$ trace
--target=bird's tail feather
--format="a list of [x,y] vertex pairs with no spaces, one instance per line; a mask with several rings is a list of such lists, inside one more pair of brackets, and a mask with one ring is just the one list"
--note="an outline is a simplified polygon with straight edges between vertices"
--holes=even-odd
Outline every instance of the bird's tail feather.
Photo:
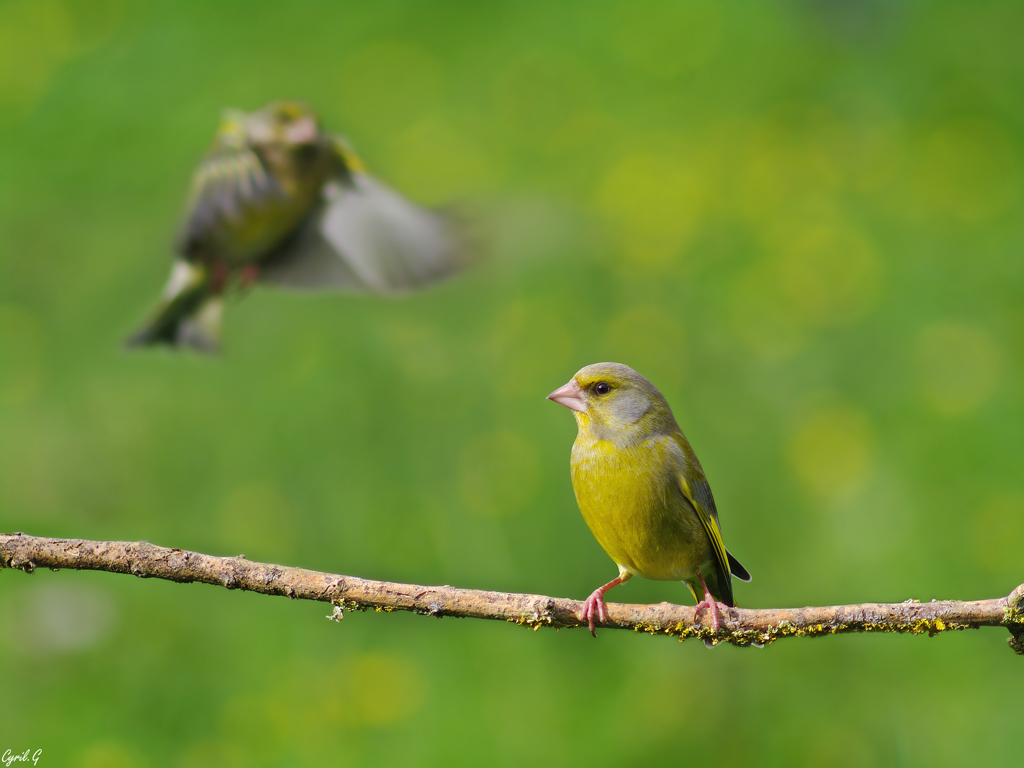
[[751,575],[747,570],[732,554],[727,551],[727,557],[730,571],[732,575],[744,582],[751,582]]
[[164,343],[174,347],[188,347],[206,353],[215,353],[220,349],[221,319],[223,304],[222,296],[215,292],[206,270],[201,266],[177,261],[160,303],[151,318],[125,342],[127,347],[146,346]]

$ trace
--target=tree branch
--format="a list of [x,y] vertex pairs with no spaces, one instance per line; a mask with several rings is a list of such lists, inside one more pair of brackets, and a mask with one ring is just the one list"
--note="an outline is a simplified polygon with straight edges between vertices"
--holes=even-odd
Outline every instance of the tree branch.
[[[223,558],[141,542],[120,542],[46,538],[19,534],[0,534],[0,568],[14,568],[30,573],[39,568],[107,571],[185,583],[198,582],[267,594],[333,603],[333,618],[340,620],[345,610],[408,611],[423,615],[503,620],[537,629],[544,626],[572,628],[586,626],[580,619],[582,602],[543,596],[391,583],[248,561],[243,556]],[[1024,583],[1005,598],[974,601],[933,601],[928,603],[868,604],[790,609],[732,609],[717,638],[703,622],[696,621],[693,607],[663,603],[655,605],[607,604],[608,620],[603,627],[688,637],[710,638],[739,645],[768,644],[782,637],[803,637],[855,632],[894,632],[935,635],[945,631],[1002,625],[1011,631],[1010,648],[1024,656]]]

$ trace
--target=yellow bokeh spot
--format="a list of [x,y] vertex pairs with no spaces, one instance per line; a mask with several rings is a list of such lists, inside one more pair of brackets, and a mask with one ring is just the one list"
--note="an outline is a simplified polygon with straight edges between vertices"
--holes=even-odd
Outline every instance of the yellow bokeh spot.
[[0,6],[0,121],[12,123],[28,113],[47,90],[65,60],[72,55],[75,36],[73,20],[65,4],[55,0],[22,0]]
[[[106,741],[89,745],[78,755],[75,765],[79,768],[138,768],[149,765],[148,761],[142,760],[139,755],[125,745],[111,741]],[[39,764],[41,765],[47,756],[45,749],[39,756]]]
[[265,484],[258,483],[237,487],[231,491],[220,510],[218,520],[222,540],[226,546],[253,559],[280,561],[294,554],[294,512],[276,489]]
[[384,726],[403,721],[417,712],[424,702],[425,686],[422,674],[417,666],[406,658],[384,653],[372,653],[361,656],[351,662],[350,691],[353,714],[365,724],[373,726]]
[[791,464],[802,485],[813,494],[829,500],[839,499],[863,487],[874,465],[876,448],[874,431],[866,415],[848,405],[835,403],[814,405],[791,439],[788,452]]
[[686,368],[687,354],[685,335],[677,318],[656,306],[646,304],[632,307],[612,317],[608,326],[603,347],[607,352],[608,360],[625,363],[640,370],[659,371],[659,381],[671,378],[678,382],[683,376]]
[[946,322],[933,325],[924,329],[918,337],[916,360],[922,394],[927,402],[941,414],[949,416],[961,415],[974,411],[990,398],[1001,381],[1003,372],[1003,354],[994,339],[983,328],[963,323]]
[[389,166],[394,169],[389,179],[416,200],[427,203],[444,202],[464,196],[470,189],[483,187],[494,178],[496,172],[492,162],[483,149],[469,135],[450,123],[438,118],[425,118],[418,121],[392,140],[389,155]]
[[612,164],[598,190],[596,204],[598,211],[610,225],[620,242],[621,248],[632,264],[662,273],[680,266],[682,254],[702,224],[710,193],[703,173],[669,154],[648,152],[629,155]]
[[516,432],[505,430],[479,436],[466,446],[460,458],[459,477],[461,496],[467,507],[483,515],[496,516],[515,514],[524,509],[535,497],[538,485],[539,463],[536,447]]
[[63,66],[74,57],[94,49],[108,40],[124,23],[129,11],[128,0],[95,0],[70,6],[60,0],[16,0],[0,4],[0,125],[16,122],[28,114],[45,94]]
[[992,573],[1005,574],[1010,578],[1015,578],[1019,575],[1024,547],[1024,491],[1015,490],[998,493],[989,498],[970,516],[973,549],[976,561]]
[[877,255],[867,236],[860,229],[837,221],[778,228],[771,236],[776,287],[779,291],[775,298],[781,302],[798,323],[807,326],[820,326],[844,324],[860,318],[876,303],[879,294],[881,266]]

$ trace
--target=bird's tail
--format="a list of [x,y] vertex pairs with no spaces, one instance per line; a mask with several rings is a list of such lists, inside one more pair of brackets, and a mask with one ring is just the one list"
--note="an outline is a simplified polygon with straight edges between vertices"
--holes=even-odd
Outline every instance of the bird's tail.
[[742,581],[747,582],[751,582],[751,576],[747,570],[728,550],[726,553],[731,574]]
[[150,319],[125,342],[128,347],[155,345],[163,343],[175,347],[189,347],[205,353],[216,353],[220,347],[221,318],[223,306],[222,296],[215,290],[207,269],[201,265],[191,264],[183,260],[177,260],[174,265],[171,275],[160,302]]

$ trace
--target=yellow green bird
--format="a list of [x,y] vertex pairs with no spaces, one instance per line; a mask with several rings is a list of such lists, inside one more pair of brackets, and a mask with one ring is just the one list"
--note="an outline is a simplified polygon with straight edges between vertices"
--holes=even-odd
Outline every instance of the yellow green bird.
[[234,285],[247,286],[257,282],[299,289],[341,290],[393,294],[415,289],[452,274],[468,262],[466,242],[450,217],[415,205],[370,176],[342,139],[324,131],[311,107],[298,101],[277,101],[251,113],[227,111],[206,156],[196,170],[176,246],[178,256],[157,309],[147,323],[127,341],[130,346],[163,343],[214,352],[219,346],[223,294]]
[[578,371],[568,383],[551,393],[548,398],[573,410],[579,431],[571,452],[572,483],[582,516],[600,545],[618,566],[619,576],[594,591],[585,601],[582,619],[594,633],[595,619],[607,621],[604,593],[635,575],[654,580],[680,580],[686,583],[697,601],[697,614],[707,608],[715,635],[720,629],[719,612],[734,604],[731,575],[748,582],[751,575],[725,548],[714,500],[707,480],[694,451],[678,425],[664,396],[646,378],[626,365],[605,362],[589,365]]

